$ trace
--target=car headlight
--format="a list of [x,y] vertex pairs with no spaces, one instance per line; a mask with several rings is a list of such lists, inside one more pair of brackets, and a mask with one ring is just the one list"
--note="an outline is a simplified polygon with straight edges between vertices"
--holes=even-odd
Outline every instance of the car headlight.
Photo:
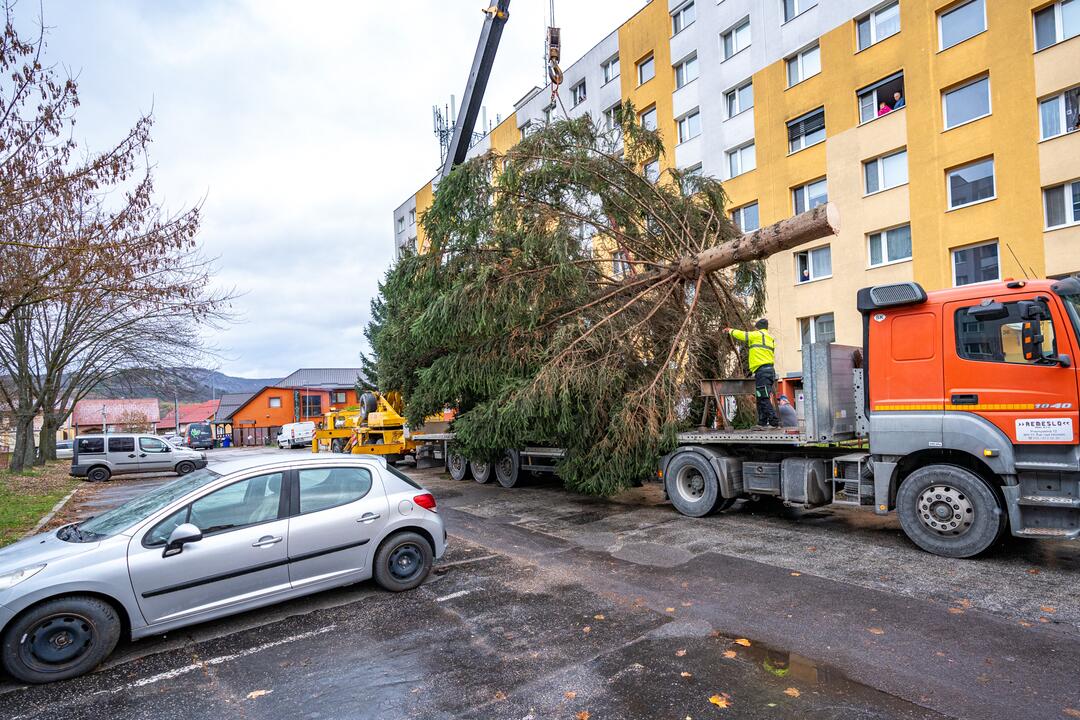
[[39,572],[46,567],[46,563],[37,565],[30,566],[0,575],[0,590],[7,590],[28,579]]

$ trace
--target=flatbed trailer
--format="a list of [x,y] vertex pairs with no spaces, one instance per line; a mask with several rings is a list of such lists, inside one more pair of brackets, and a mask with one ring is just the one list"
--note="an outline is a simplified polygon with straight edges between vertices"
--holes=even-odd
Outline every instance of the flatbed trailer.
[[[925,551],[948,557],[970,557],[987,549],[1009,530],[1013,536],[1071,540],[1080,538],[1080,389],[1075,358],[1080,357],[1080,279],[1012,281],[926,293],[916,282],[864,288],[857,297],[864,328],[862,348],[819,342],[802,346],[803,390],[797,406],[799,429],[763,431],[700,428],[679,434],[677,448],[658,460],[657,476],[677,511],[700,518],[725,509],[741,498],[776,497],[788,506],[811,508],[829,505],[866,506],[881,516],[897,510],[904,533]],[[437,443],[451,476],[517,486],[523,471],[551,472],[563,454],[558,448],[532,447],[507,450],[493,463],[474,463],[452,452],[452,433],[426,437]]]

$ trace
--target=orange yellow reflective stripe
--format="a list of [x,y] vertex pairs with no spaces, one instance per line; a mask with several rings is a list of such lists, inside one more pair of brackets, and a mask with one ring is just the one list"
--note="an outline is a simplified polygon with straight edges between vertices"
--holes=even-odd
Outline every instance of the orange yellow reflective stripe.
[[1035,404],[1031,403],[974,404],[956,404],[931,403],[927,404],[883,404],[874,406],[874,411],[903,411],[926,410],[971,411],[977,410],[992,411],[1036,410]]

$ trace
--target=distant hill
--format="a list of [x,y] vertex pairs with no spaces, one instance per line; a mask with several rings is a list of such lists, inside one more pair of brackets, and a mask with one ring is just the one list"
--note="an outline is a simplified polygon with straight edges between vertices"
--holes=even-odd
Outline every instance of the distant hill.
[[214,370],[199,368],[172,368],[164,371],[128,370],[119,373],[97,387],[93,394],[109,398],[125,398],[152,397],[171,403],[177,395],[181,402],[197,402],[219,397],[225,393],[255,392],[264,387],[276,383],[281,378],[245,378],[230,376]]

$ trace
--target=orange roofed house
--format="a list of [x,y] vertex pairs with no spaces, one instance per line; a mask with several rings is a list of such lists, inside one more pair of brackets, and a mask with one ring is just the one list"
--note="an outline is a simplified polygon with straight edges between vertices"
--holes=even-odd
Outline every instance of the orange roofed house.
[[170,410],[160,421],[158,426],[159,432],[166,434],[178,431],[182,435],[186,434],[188,426],[193,423],[210,423],[219,409],[220,400],[215,400],[179,405],[179,419],[175,410]]
[[318,427],[327,412],[358,404],[356,384],[360,368],[310,368],[298,370],[276,383],[257,392],[231,413],[233,443],[237,445],[266,445],[274,442],[283,425],[295,422],[314,421]]
[[160,418],[158,400],[154,398],[130,399],[112,399],[86,398],[76,403],[72,413],[72,423],[76,434],[93,433],[101,433],[107,428],[107,432],[156,432]]

